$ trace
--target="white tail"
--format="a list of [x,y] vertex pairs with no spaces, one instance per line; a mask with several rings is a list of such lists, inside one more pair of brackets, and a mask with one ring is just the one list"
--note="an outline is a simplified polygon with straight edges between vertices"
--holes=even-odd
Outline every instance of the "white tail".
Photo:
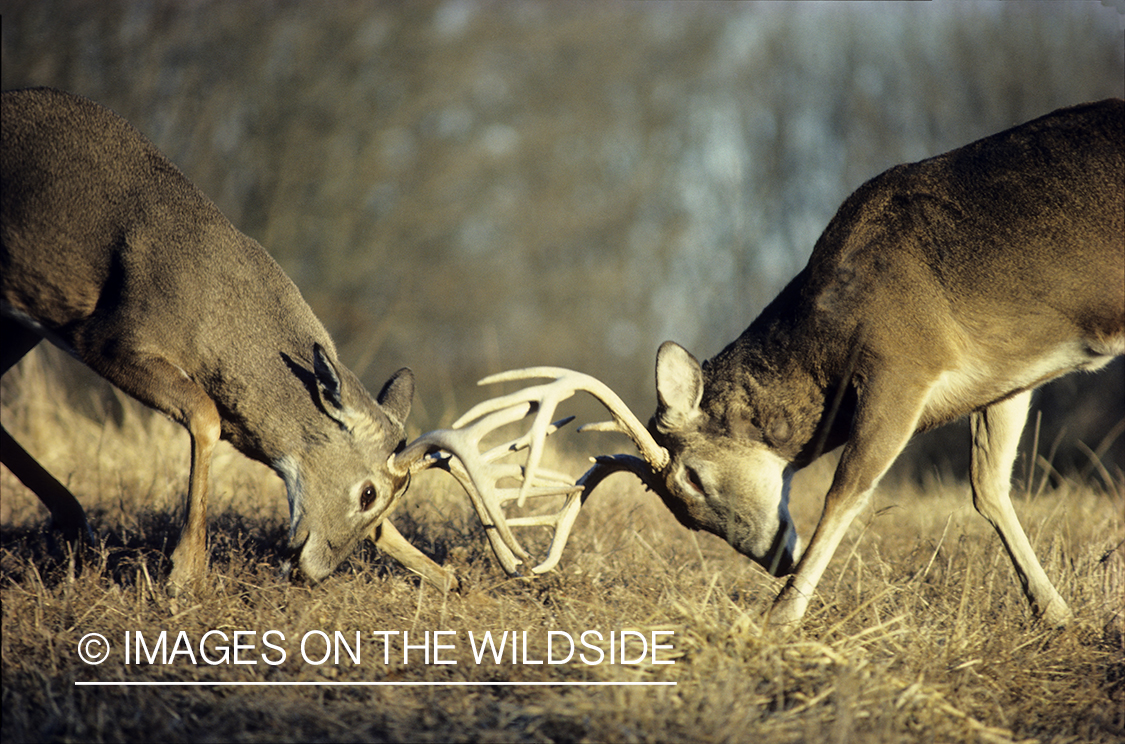
[[[738,339],[704,365],[672,341],[660,346],[656,367],[658,407],[646,431],[615,412],[616,428],[629,431],[645,458],[603,458],[583,479],[591,487],[609,471],[630,470],[657,492],[683,525],[715,533],[775,575],[793,574],[769,613],[772,624],[789,624],[802,618],[819,580],[851,521],[865,508],[873,489],[913,434],[970,414],[972,433],[971,481],[975,507],[999,532],[1034,612],[1050,623],[1065,623],[1071,612],[1042,569],[1013,511],[1008,482],[1033,388],[1074,370],[1095,370],[1125,352],[1125,100],[1107,101],[1064,109],[934,158],[893,168],[865,184],[846,200],[815,246],[808,264]],[[840,445],[844,448],[818,525],[803,555],[787,507],[791,474]],[[551,401],[559,391],[533,388],[536,400]]]
[[[453,579],[382,522],[407,480],[389,466],[394,453],[402,444],[414,386],[411,370],[399,370],[374,400],[353,374],[339,363],[332,340],[293,284],[261,246],[238,231],[141,133],[106,108],[80,97],[44,88],[2,93],[2,242],[0,246],[3,346],[1,373],[46,337],[124,391],[183,425],[191,435],[191,470],[182,536],[173,554],[172,586],[181,587],[201,577],[206,567],[206,511],[209,467],[214,446],[221,436],[245,454],[272,467],[287,484],[291,515],[290,547],[304,575],[316,581],[329,573],[366,534],[434,583],[448,585]],[[48,507],[56,524],[71,539],[89,531],[80,504],[4,431],[1,459]]]

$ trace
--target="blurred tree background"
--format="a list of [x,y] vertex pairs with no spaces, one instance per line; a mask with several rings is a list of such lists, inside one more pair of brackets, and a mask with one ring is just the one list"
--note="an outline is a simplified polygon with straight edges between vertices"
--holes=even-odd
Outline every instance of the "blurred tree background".
[[[895,164],[934,155],[1065,105],[1125,94],[1125,25],[1113,2],[747,3],[505,2],[355,2],[2,0],[2,88],[49,84],[106,103],[148,135],[234,222],[273,253],[338,342],[341,358],[375,391],[397,366],[412,365],[420,382],[411,424],[416,431],[445,423],[483,395],[473,381],[498,369],[534,364],[571,366],[606,380],[644,419],[654,407],[652,373],[655,348],[671,337],[706,359],[734,339],[803,263],[840,202],[865,180]],[[1087,448],[1104,450],[1104,463],[1121,478],[1125,383],[1119,362],[1098,376],[1068,377],[1037,396],[1035,407],[1044,411],[1039,452],[1064,442],[1051,461],[1062,470],[1089,466]],[[968,462],[964,431],[930,436],[914,447],[916,472]]]

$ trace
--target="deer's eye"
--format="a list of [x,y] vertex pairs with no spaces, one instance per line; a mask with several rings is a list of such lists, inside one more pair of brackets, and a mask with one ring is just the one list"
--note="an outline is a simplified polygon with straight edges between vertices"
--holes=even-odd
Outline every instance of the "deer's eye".
[[361,501],[361,510],[366,511],[371,507],[375,500],[377,495],[375,487],[369,482],[364,485],[364,486],[361,492],[360,503]]
[[690,486],[701,495],[705,496],[706,493],[699,475],[697,471],[690,467],[685,467],[685,472],[686,478]]

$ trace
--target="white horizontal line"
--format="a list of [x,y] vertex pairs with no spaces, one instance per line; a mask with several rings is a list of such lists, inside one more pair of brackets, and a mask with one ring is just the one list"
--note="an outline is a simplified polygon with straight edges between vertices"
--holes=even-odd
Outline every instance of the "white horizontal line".
[[459,686],[676,686],[678,682],[651,682],[639,681],[565,682],[537,681],[520,682],[514,681],[490,681],[435,682],[427,681],[405,682],[377,681],[344,682],[324,681],[303,682],[295,681],[184,681],[180,682],[160,681],[147,682],[137,681],[76,681],[74,686],[125,686],[148,687],[189,686],[395,686],[399,687],[420,686],[454,687]]

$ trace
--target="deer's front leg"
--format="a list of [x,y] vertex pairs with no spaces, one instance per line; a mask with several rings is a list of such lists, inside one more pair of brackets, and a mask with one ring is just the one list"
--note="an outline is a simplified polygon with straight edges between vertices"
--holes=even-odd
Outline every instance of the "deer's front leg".
[[874,488],[914,433],[929,388],[925,385],[883,379],[872,381],[862,393],[851,436],[843,451],[817,527],[794,572],[767,615],[768,625],[791,625],[802,619],[817,585],[850,524],[866,508]]
[[1011,472],[1016,456],[1021,432],[1025,421],[1031,392],[1026,391],[973,414],[970,421],[972,437],[971,480],[975,507],[996,529],[1011,559],[1023,590],[1035,614],[1051,625],[1065,625],[1072,615],[1066,603],[1046,576],[1014,511],[1009,495]]
[[187,428],[191,437],[191,469],[183,527],[179,541],[172,555],[173,568],[169,578],[169,590],[173,595],[203,578],[207,568],[207,549],[206,536],[208,485],[210,468],[213,452],[221,434],[221,419],[212,401],[204,395],[205,405],[201,401]]
[[206,525],[209,472],[214,449],[221,435],[221,417],[215,404],[205,390],[188,376],[180,366],[162,357],[136,354],[123,358],[100,357],[83,360],[115,385],[147,405],[166,414],[187,429],[191,439],[191,469],[184,516],[184,524],[179,541],[172,554],[173,567],[169,579],[169,591],[175,594],[204,577],[207,565]]
[[[45,469],[0,425],[0,461],[26,486],[34,492],[51,513],[52,526],[61,531],[68,543],[84,538],[93,545],[94,539],[81,505],[69,491]],[[0,322],[0,335],[4,340],[0,350],[0,376],[5,373],[42,340],[39,333],[8,317],[1,317]]]

